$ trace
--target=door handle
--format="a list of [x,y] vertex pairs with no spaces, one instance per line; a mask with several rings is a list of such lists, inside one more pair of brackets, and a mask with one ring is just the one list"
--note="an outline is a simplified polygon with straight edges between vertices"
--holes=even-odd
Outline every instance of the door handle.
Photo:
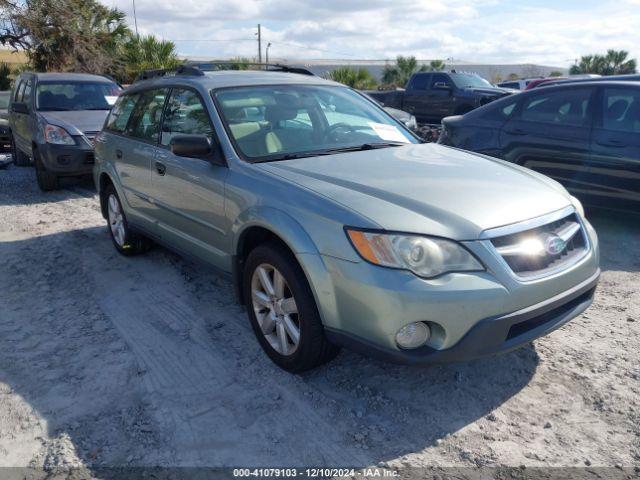
[[165,175],[166,171],[166,167],[163,163],[159,162],[155,162],[155,166],[158,173],[158,174],[162,176]]
[[514,129],[512,130],[508,130],[504,132],[507,133],[507,134],[520,136],[527,135],[527,133],[525,130],[519,129]]
[[627,145],[625,142],[617,140],[611,140],[607,141],[596,141],[597,144],[601,146],[607,147],[622,148],[626,147]]
[[123,153],[120,149],[116,150],[116,158],[118,159],[122,159],[123,157]]

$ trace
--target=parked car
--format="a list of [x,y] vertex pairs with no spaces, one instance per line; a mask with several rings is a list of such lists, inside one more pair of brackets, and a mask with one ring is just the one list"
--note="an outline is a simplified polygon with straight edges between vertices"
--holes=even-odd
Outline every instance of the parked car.
[[539,80],[544,77],[533,77],[531,78],[527,78],[511,80],[505,81],[497,84],[497,86],[503,88],[508,89],[521,90],[525,90],[528,85],[533,81]]
[[600,78],[605,78],[598,74],[574,74],[567,77],[563,76],[557,77],[548,77],[532,81],[527,86],[524,90],[529,90],[540,87],[554,85],[560,83],[566,83],[570,82],[583,81],[596,80]]
[[640,212],[640,84],[632,82],[597,81],[553,86],[532,90],[510,98],[501,100],[463,116],[444,119],[440,143],[485,154],[536,170],[559,181],[573,194],[589,205]]
[[581,204],[555,182],[533,171],[435,144],[422,144],[403,126],[366,97],[345,86],[315,76],[289,73],[284,66],[275,71],[220,71],[204,73],[191,67],[136,83],[120,96],[96,140],[95,184],[115,248],[125,256],[143,252],[151,239],[230,274],[261,347],[276,364],[292,373],[310,369],[334,357],[339,345],[399,362],[418,364],[466,359],[511,350],[557,328],[589,307],[599,275],[597,235],[583,215]]
[[35,165],[37,181],[42,191],[57,189],[59,177],[90,174],[94,164],[93,143],[95,135],[100,131],[110,108],[121,89],[115,82],[105,77],[94,75],[71,73],[40,73],[24,72],[17,78],[12,93],[9,120],[12,132],[12,150],[16,165],[25,166],[30,164],[32,158]]
[[554,79],[540,86],[548,86],[572,83],[597,82],[598,81],[632,81],[636,82],[640,81],[640,74],[625,74],[623,75],[600,76],[592,77],[584,77],[578,78],[572,77],[561,79]]
[[8,120],[8,109],[10,97],[10,91],[0,91],[0,153],[10,150],[11,134],[9,125]]
[[367,94],[386,107],[401,109],[415,116],[419,123],[440,123],[443,117],[458,114],[463,114],[498,98],[512,94],[514,91],[495,87],[478,75],[467,73],[443,72],[420,72],[413,75],[409,81],[405,90],[379,91],[366,91]]

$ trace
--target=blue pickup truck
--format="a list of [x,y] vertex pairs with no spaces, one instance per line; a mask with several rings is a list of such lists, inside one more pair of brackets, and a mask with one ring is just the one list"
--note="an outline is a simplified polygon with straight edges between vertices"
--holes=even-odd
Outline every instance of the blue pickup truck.
[[405,89],[386,91],[367,91],[366,93],[384,106],[403,110],[415,116],[419,123],[439,123],[444,117],[463,114],[487,103],[515,92],[515,90],[496,87],[478,75],[471,73],[443,72],[418,72],[411,77]]

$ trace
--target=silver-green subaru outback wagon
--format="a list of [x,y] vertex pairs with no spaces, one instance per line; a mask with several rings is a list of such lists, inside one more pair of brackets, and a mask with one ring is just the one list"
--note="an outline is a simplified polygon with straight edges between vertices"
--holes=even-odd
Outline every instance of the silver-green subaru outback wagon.
[[506,162],[434,144],[424,144],[371,100],[354,90],[292,68],[281,67],[268,70],[204,72],[194,67],[157,73],[135,83],[120,96],[95,141],[95,182],[115,248],[124,255],[143,253],[152,240],[229,273],[261,347],[276,364],[293,373],[312,368],[334,358],[340,346],[401,363],[417,364],[468,359],[512,350],[563,325],[590,306],[600,272],[597,235],[585,217],[581,204],[556,182],[540,174]]

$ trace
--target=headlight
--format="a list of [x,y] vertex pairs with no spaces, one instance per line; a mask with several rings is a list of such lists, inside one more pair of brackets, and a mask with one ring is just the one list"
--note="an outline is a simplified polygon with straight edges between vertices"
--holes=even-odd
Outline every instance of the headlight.
[[66,130],[61,127],[47,124],[44,129],[44,136],[47,143],[65,145],[75,145],[75,141],[73,139]]
[[408,270],[421,277],[428,278],[434,277],[446,272],[475,271],[481,271],[485,269],[470,252],[456,242],[437,238],[405,234],[392,234],[346,229],[347,233],[354,247],[361,257],[374,264],[387,267]]
[[576,197],[572,196],[570,196],[571,201],[573,205],[574,206],[581,217],[586,218],[584,208],[582,204]]

